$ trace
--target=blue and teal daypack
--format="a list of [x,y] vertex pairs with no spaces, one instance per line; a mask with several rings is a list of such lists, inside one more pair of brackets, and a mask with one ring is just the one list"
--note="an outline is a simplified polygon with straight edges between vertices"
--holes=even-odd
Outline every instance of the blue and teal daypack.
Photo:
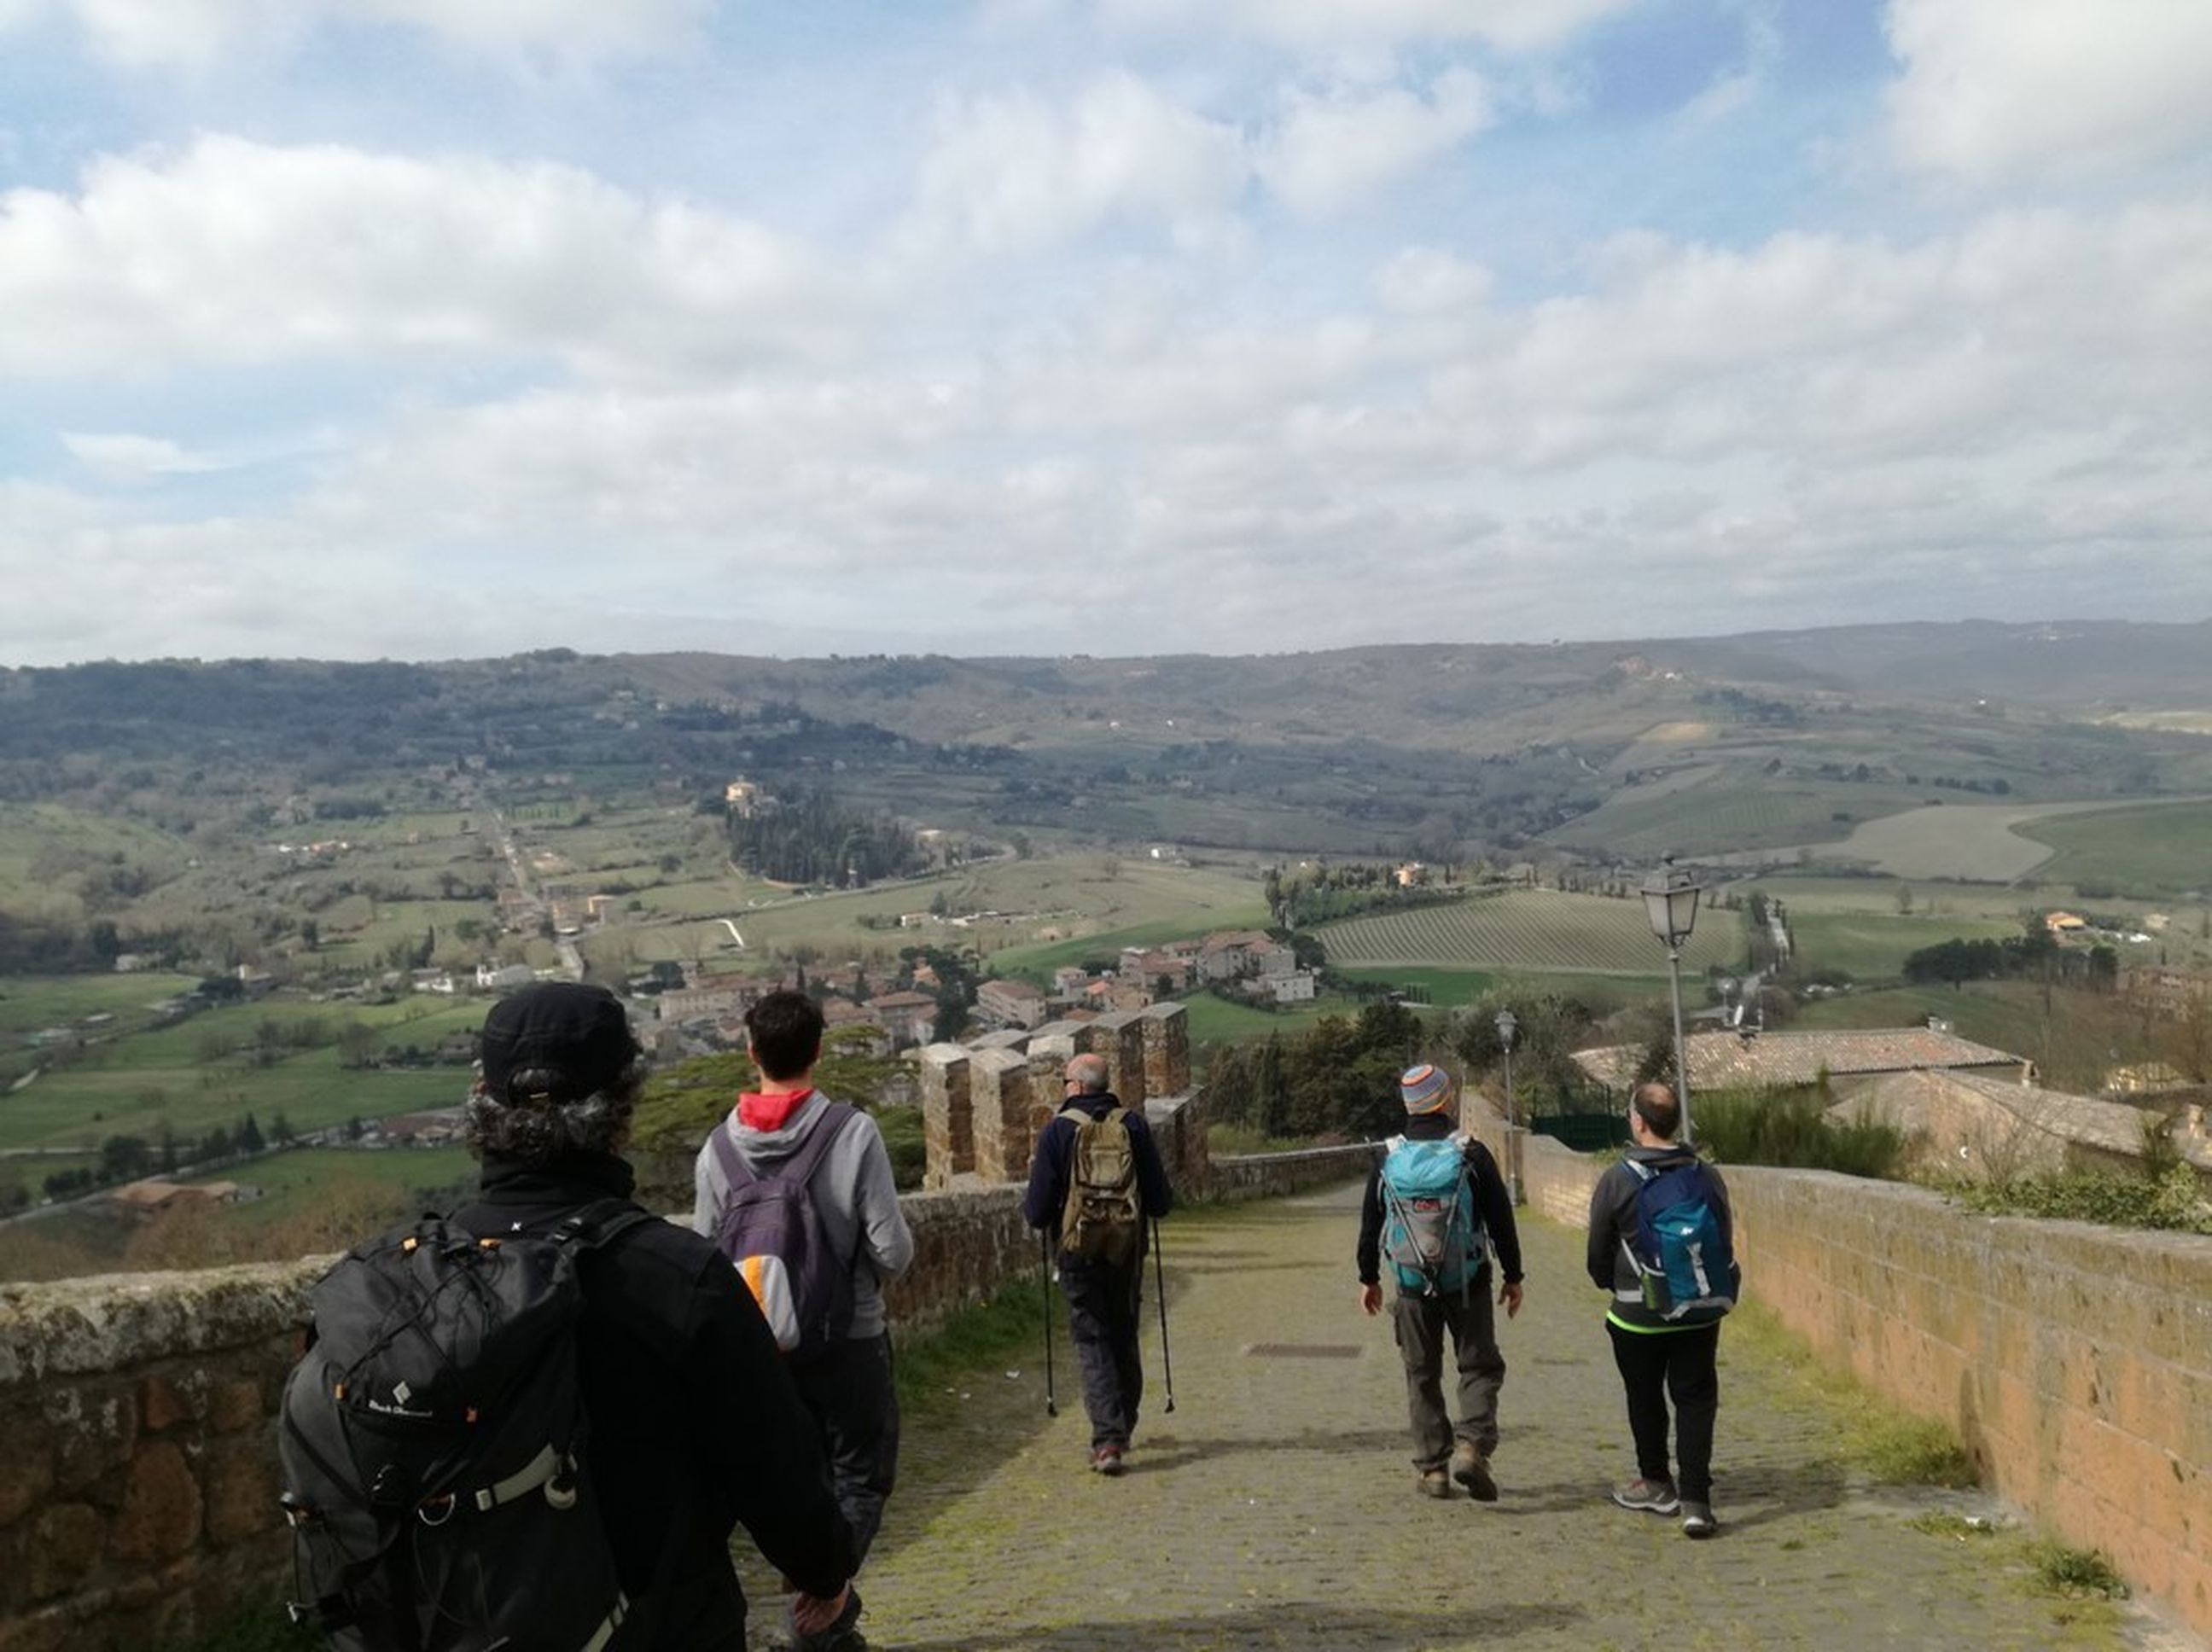
[[1628,1254],[1642,1284],[1645,1306],[1666,1321],[1695,1323],[1719,1318],[1735,1305],[1740,1286],[1729,1240],[1718,1218],[1718,1204],[1706,1166],[1694,1155],[1653,1165],[1631,1158],[1625,1162],[1639,1181],[1635,1200],[1636,1239]]
[[1382,1169],[1380,1183],[1385,1217],[1382,1251],[1394,1266],[1401,1292],[1414,1295],[1463,1294],[1485,1262],[1485,1240],[1470,1181],[1462,1137],[1431,1140],[1391,1139]]

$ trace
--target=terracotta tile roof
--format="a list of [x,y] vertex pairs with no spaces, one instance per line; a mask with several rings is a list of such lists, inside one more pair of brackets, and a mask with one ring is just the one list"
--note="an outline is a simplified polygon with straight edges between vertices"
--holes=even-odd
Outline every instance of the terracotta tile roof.
[[[2154,1115],[2130,1104],[2046,1089],[1980,1072],[1960,1071],[1925,1071],[1884,1079],[1859,1097],[1839,1103],[1830,1113],[1844,1116],[1871,1101],[1885,1115],[1905,1128],[1923,1128],[1930,1101],[1946,1088],[1966,1090],[2002,1108],[2029,1129],[2130,1157],[2142,1156],[2143,1120]],[[2185,1159],[2200,1168],[2212,1169],[2212,1148],[2177,1131],[2174,1143]]]
[[[1747,1042],[1731,1030],[1692,1034],[1686,1040],[1691,1090],[1813,1084],[1824,1068],[1832,1076],[1945,1068],[2004,1067],[2018,1072],[2023,1057],[1923,1027],[1865,1030],[1771,1031]],[[1592,1078],[1613,1089],[1626,1089],[1644,1053],[1642,1045],[1620,1045],[1577,1051],[1573,1059]]]

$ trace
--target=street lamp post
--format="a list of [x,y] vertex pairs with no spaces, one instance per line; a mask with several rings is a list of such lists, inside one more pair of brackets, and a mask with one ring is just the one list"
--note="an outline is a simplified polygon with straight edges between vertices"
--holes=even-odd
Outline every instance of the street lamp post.
[[1680,1117],[1680,1137],[1686,1145],[1692,1140],[1686,1043],[1684,1036],[1680,978],[1680,951],[1692,934],[1703,887],[1688,871],[1675,867],[1672,854],[1663,857],[1661,869],[1644,882],[1641,891],[1654,933],[1666,947],[1669,971],[1676,1072],[1676,1090]]
[[1498,1011],[1494,1023],[1504,1055],[1504,1084],[1506,1108],[1506,1149],[1510,1196],[1516,1207],[1521,1204],[1517,1114],[1512,1078],[1512,1052],[1518,1023],[1510,1008]]

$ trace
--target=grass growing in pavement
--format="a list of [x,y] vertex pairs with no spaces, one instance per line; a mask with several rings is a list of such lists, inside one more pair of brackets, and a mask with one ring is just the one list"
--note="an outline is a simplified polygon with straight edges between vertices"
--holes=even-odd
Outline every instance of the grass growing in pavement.
[[1786,1371],[1806,1394],[1844,1422],[1844,1461],[1879,1483],[1966,1488],[1979,1484],[1973,1465],[1956,1436],[1945,1425],[1902,1412],[1844,1370],[1818,1361],[1808,1345],[1756,1303],[1747,1303],[1729,1315],[1728,1340],[1745,1345],[1746,1351]]
[[2032,1544],[2027,1553],[2037,1586],[2046,1592],[2072,1599],[2126,1600],[2130,1588],[2101,1552],[2084,1552],[2049,1541]]
[[[934,1331],[900,1348],[894,1367],[901,1410],[925,1411],[945,1400],[947,1388],[956,1389],[983,1370],[1042,1359],[1043,1322],[1038,1278],[1008,1285],[983,1303],[962,1310]],[[1062,1335],[1058,1352],[1073,1357]]]

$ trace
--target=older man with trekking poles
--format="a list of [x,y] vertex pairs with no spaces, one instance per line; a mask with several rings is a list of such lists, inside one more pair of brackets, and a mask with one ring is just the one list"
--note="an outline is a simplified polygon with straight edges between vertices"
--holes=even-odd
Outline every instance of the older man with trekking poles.
[[[1054,1263],[1065,1294],[1091,1432],[1089,1467],[1102,1476],[1117,1476],[1126,1467],[1145,1386],[1139,1345],[1143,1266],[1149,1230],[1158,1272],[1157,1222],[1171,1210],[1172,1193],[1154,1140],[1143,1114],[1125,1107],[1108,1089],[1109,1070],[1103,1056],[1077,1054],[1065,1068],[1066,1098],[1062,1109],[1039,1133],[1024,1203],[1025,1219],[1040,1235],[1041,1260],[1049,1272]],[[1048,1406],[1057,1409],[1050,1394],[1050,1309],[1047,1309]],[[1174,1409],[1170,1375],[1166,1409]],[[1165,1321],[1163,1298],[1163,1351],[1165,1355]]]

